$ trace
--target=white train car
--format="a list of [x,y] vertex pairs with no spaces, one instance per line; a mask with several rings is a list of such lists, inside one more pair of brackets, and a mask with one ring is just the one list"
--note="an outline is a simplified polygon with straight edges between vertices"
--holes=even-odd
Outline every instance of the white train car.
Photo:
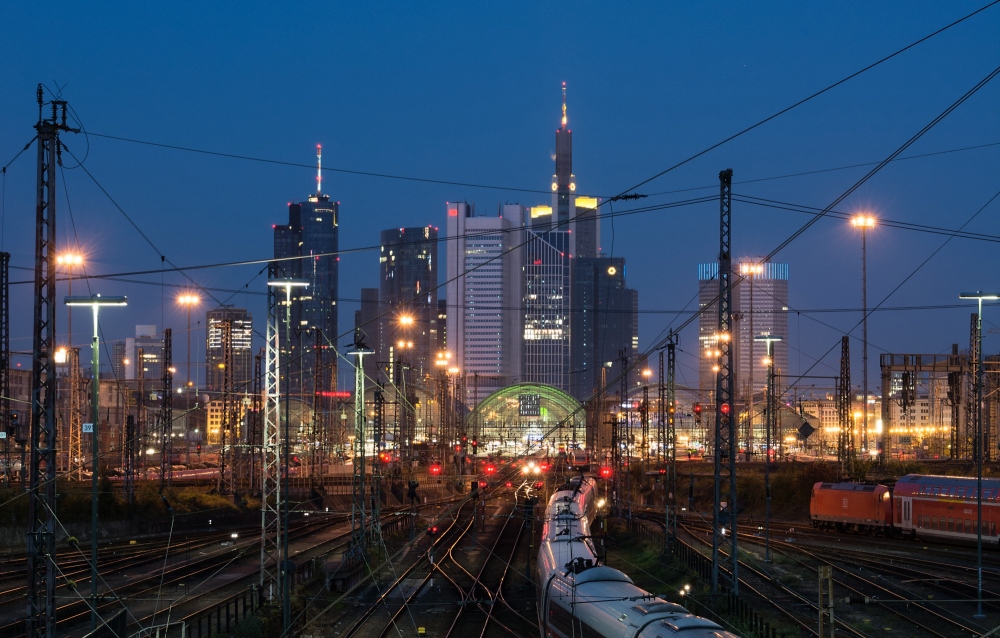
[[690,614],[683,606],[663,600],[638,587],[621,571],[599,564],[590,535],[590,524],[595,512],[595,488],[593,480],[582,478],[572,480],[550,498],[545,514],[536,575],[539,586],[539,622],[541,638],[655,638],[663,635],[680,638],[739,638],[710,620]]

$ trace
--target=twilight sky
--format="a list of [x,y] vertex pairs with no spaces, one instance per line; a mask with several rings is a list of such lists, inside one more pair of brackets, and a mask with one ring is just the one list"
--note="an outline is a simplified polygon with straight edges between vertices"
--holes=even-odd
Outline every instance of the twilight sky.
[[[316,143],[323,143],[326,167],[498,186],[501,191],[326,172],[323,190],[341,202],[341,332],[350,331],[360,287],[377,286],[379,229],[444,223],[444,201],[466,200],[492,211],[500,202],[547,203],[562,81],[567,81],[578,193],[613,195],[986,4],[979,2],[775,3],[540,3],[210,3],[180,2],[154,5],[10,2],[0,6],[0,161],[3,166],[34,136],[36,83],[61,91],[88,132],[309,165]],[[58,241],[82,245],[91,276],[160,269],[160,254],[179,267],[267,259],[272,253],[271,224],[287,221],[286,202],[303,199],[314,189],[314,169],[209,156],[81,135],[64,135],[64,143],[153,244],[148,243],[69,155],[60,178]],[[717,192],[719,169],[734,168],[734,193],[823,209],[871,168],[859,167],[766,181],[748,181],[881,161],[1000,65],[1000,6],[994,6],[876,68],[639,189],[649,206]],[[880,352],[937,353],[967,347],[971,304],[956,299],[961,290],[998,290],[999,196],[963,229],[986,239],[955,238],[915,272],[949,236],[881,225],[868,236],[869,306],[886,302],[869,320],[872,386],[877,385]],[[842,212],[869,211],[883,220],[957,230],[1000,191],[1000,80],[993,80],[914,144],[903,157],[979,147],[892,163],[836,208]],[[831,217],[815,224],[775,257],[790,265],[790,373],[803,373],[834,346],[810,374],[838,374],[840,336],[851,330],[855,384],[860,380],[860,237],[844,220]],[[603,251],[627,259],[628,284],[639,290],[643,349],[696,308],[697,264],[718,256],[718,203],[711,202],[604,220]],[[35,147],[13,162],[4,177],[2,249],[12,253],[12,350],[31,350],[31,268],[33,260]],[[92,292],[129,295],[130,306],[101,313],[105,339],[129,337],[137,323],[173,327],[180,362],[187,317],[173,301],[187,280],[173,273],[90,280]],[[735,202],[734,256],[766,255],[811,218],[807,214]],[[193,270],[188,274],[217,301],[249,307],[262,330],[264,317],[262,264]],[[697,385],[695,325],[681,333],[680,383]],[[986,353],[998,351],[1000,307],[986,307]],[[91,320],[77,313],[73,341],[86,344]],[[203,352],[204,328],[195,328],[196,353]],[[57,329],[65,333],[65,310],[61,306]]]

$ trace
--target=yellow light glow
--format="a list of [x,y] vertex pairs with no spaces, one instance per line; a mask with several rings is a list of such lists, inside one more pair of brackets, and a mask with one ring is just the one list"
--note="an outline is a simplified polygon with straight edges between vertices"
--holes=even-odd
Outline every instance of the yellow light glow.
[[862,228],[873,228],[876,224],[876,219],[872,215],[860,214],[851,218],[851,222],[852,226]]
[[409,315],[400,316],[399,321],[400,325],[404,326],[408,326],[413,325],[414,321],[413,317]]
[[642,376],[648,378],[652,375],[652,371],[647,368],[642,371]]
[[552,216],[552,206],[537,206],[531,208],[530,213],[531,218],[534,219],[544,216]]
[[83,262],[83,257],[81,254],[71,253],[64,253],[57,256],[56,259],[57,264],[67,266],[80,266]]
[[60,347],[55,351],[54,355],[54,359],[55,363],[60,364],[66,363],[67,357],[68,352],[66,347]]
[[184,306],[192,306],[196,305],[200,303],[200,298],[195,294],[189,293],[185,293],[177,296],[177,304]]
[[763,264],[744,263],[740,263],[740,271],[742,275],[758,275],[763,273]]
[[617,272],[617,268],[614,266],[609,266],[607,270],[607,272],[610,276],[614,276]]
[[596,198],[584,196],[577,196],[575,202],[576,208],[592,209],[596,209],[598,205],[598,201]]

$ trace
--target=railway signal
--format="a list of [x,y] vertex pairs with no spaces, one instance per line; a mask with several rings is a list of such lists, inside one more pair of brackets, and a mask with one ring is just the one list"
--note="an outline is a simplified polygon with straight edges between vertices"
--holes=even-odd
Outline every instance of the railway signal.
[[601,467],[599,472],[602,479],[609,479],[612,475],[612,471],[610,467]]
[[429,468],[430,474],[434,476],[440,476],[442,469],[440,464],[435,462]]

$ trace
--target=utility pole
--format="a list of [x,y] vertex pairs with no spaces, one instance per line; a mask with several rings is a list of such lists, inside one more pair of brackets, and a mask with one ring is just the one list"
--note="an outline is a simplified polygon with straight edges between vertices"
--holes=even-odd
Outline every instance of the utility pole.
[[[280,348],[278,322],[278,288],[268,285],[267,290],[268,315],[267,313],[264,380],[264,411],[261,451],[261,510],[262,514],[261,539],[260,586],[262,591],[266,591],[269,601],[277,597],[280,586],[280,566],[282,493],[280,475],[280,439],[279,434],[280,412]],[[275,261],[268,264],[268,281],[276,280],[277,268]]]
[[10,253],[0,251],[0,430],[4,446],[4,467],[2,481],[3,487],[8,487],[10,479],[10,439],[13,433],[10,404],[10,368],[9,301],[9,269]]
[[[719,593],[720,577],[728,580],[729,590],[734,596],[739,594],[738,561],[736,523],[736,437],[732,420],[734,409],[733,401],[734,375],[731,351],[732,341],[731,273],[731,198],[732,168],[720,172],[720,229],[718,335],[719,354],[716,393],[716,427],[715,440],[712,569],[711,587],[713,593]],[[731,523],[728,531],[729,545],[729,577],[722,572],[720,561],[720,547],[725,537],[723,533],[727,522]]]
[[[58,569],[55,545],[56,501],[56,455],[58,436],[56,419],[57,403],[57,378],[55,358],[56,322],[56,166],[60,161],[60,131],[78,132],[67,125],[67,102],[60,100],[51,100],[51,116],[46,120],[43,115],[44,93],[40,84],[37,89],[38,121],[35,126],[38,145],[36,193],[36,230],[34,276],[33,330],[30,441],[30,467],[27,548],[27,596],[26,635],[54,638],[56,631],[56,613],[55,594]],[[22,477],[25,471],[22,463]]]
[[[666,496],[665,511],[668,512],[666,529],[667,551],[672,553],[675,542],[677,526],[676,493],[677,483],[676,464],[676,346],[680,338],[672,329],[668,336],[667,346],[666,389],[666,406],[667,410],[666,427],[667,462],[666,485]],[[663,374],[663,359],[661,350],[660,368],[661,379]]]
[[235,429],[237,409],[236,403],[238,399],[234,390],[233,365],[233,348],[232,337],[233,321],[229,319],[222,319],[218,325],[220,330],[222,354],[222,407],[220,424],[219,477],[219,494],[231,494],[234,481],[235,464],[233,460],[234,454],[230,454],[229,476],[227,477],[227,467],[226,458],[228,441],[230,450],[235,450]]
[[166,488],[170,487],[172,483],[172,391],[172,332],[171,328],[165,328],[164,333],[162,383],[162,394],[160,415],[161,456],[160,479],[160,494]]
[[854,475],[855,447],[853,415],[852,410],[852,394],[850,378],[850,361],[849,336],[843,336],[842,341],[840,374],[838,381],[837,403],[840,432],[838,439],[838,455],[841,466],[841,477],[851,479]]

